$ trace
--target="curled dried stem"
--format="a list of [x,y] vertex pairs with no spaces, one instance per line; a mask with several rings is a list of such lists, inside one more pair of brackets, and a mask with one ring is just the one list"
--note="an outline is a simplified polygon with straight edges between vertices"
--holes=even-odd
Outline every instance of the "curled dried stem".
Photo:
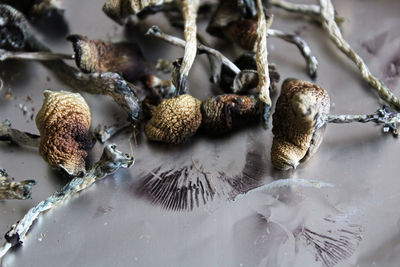
[[197,27],[196,23],[197,13],[199,6],[199,0],[181,0],[181,7],[184,23],[184,34],[186,42],[185,45],[185,49],[182,64],[180,68],[179,73],[178,80],[173,81],[175,86],[177,89],[178,94],[182,94],[186,93],[187,89],[187,78],[190,70],[194,61],[197,51]]
[[300,36],[283,32],[279,30],[273,29],[268,29],[268,36],[276,37],[293,44],[296,45],[302,55],[306,61],[308,73],[311,78],[315,79],[317,74],[318,64],[317,57],[313,56],[310,48],[306,41],[300,37]]
[[267,125],[270,110],[271,106],[271,100],[269,92],[270,82],[268,67],[268,60],[267,37],[267,32],[270,27],[272,23],[273,17],[269,17],[266,21],[261,0],[257,0],[257,10],[258,14],[257,31],[256,50],[257,48],[256,59],[258,76],[259,82],[257,88],[259,93],[259,97],[261,101],[265,104],[264,111],[264,116],[265,124]]
[[25,132],[24,132],[11,128],[11,124],[9,120],[0,123],[0,141],[7,141],[18,145],[38,148],[40,143],[40,136]]
[[400,123],[400,113],[394,112],[387,107],[382,107],[384,108],[378,109],[374,114],[352,115],[337,115],[329,114],[325,115],[324,120],[329,123],[346,123],[359,122],[361,123],[374,122],[378,124],[382,124],[384,132],[392,132],[394,136],[398,136],[399,134],[398,124]]
[[[153,26],[147,31],[146,35],[154,36],[163,40],[173,45],[180,47],[185,47],[186,43],[185,41],[177,37],[170,35],[166,34],[157,26]],[[240,73],[240,69],[231,61],[220,52],[217,50],[201,44],[198,44],[197,47],[200,52],[204,52],[208,54],[212,55],[222,62],[222,63],[228,67],[236,74]]]
[[22,200],[31,198],[31,192],[32,188],[36,183],[36,181],[32,180],[26,180],[19,182],[15,182],[8,179],[8,175],[6,171],[5,170],[0,168],[0,200],[11,199],[17,199]]
[[391,106],[400,111],[400,100],[388,89],[384,83],[373,75],[364,61],[351,47],[349,43],[344,39],[340,30],[334,18],[334,13],[335,13],[333,5],[330,0],[319,0],[320,8],[320,19],[322,23],[323,27],[328,33],[330,38],[339,49],[349,58],[354,62],[360,71],[361,75],[366,82],[373,88],[374,88],[379,97]]
[[4,244],[0,249],[0,260],[8,251],[12,247],[20,245],[25,241],[27,233],[35,220],[44,212],[57,206],[77,193],[89,187],[96,182],[113,173],[120,168],[129,168],[134,162],[134,158],[117,150],[115,145],[112,144],[105,147],[102,155],[99,161],[96,163],[89,169],[84,177],[75,177],[59,191],[56,192],[45,200],[41,201],[38,205],[30,209],[24,217],[12,226],[10,230],[5,235],[6,242]]
[[42,61],[51,60],[64,59],[68,60],[72,60],[76,57],[72,54],[53,53],[51,52],[21,52],[9,51],[1,49],[0,50],[0,61],[4,61],[10,59],[14,59],[35,60]]

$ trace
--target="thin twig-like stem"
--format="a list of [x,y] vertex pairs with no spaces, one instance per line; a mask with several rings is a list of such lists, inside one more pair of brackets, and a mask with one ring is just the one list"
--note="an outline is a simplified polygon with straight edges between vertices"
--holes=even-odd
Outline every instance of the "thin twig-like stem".
[[265,18],[263,6],[261,0],[257,0],[257,8],[258,18],[257,25],[257,29],[256,50],[257,48],[256,57],[256,61],[258,76],[258,84],[257,88],[259,93],[259,98],[264,104],[264,118],[265,126],[267,126],[269,116],[269,112],[272,104],[271,101],[269,89],[270,85],[270,80],[268,66],[268,60],[267,37],[267,32],[270,27],[273,18],[272,16],[268,18],[268,22]]
[[[210,79],[212,83],[217,84],[219,79],[219,73],[217,68],[217,64],[215,58],[209,53],[207,53],[207,57],[210,65]],[[198,33],[197,36],[198,39],[201,44],[208,47],[210,46],[205,37]]]
[[35,60],[40,61],[53,60],[62,59],[73,60],[76,56],[72,54],[66,54],[47,52],[21,52],[9,51],[1,49],[0,50],[0,61],[4,61],[10,59],[14,59]]
[[313,79],[316,78],[318,66],[318,62],[316,57],[312,55],[312,53],[310,48],[306,41],[299,36],[282,32],[282,31],[274,29],[268,29],[268,36],[276,37],[291,43],[297,46],[300,52],[306,61],[309,76]]
[[5,235],[6,242],[0,249],[0,259],[4,256],[11,247],[20,245],[26,240],[26,235],[33,223],[39,216],[42,213],[55,207],[74,195],[90,186],[94,183],[115,172],[120,168],[129,168],[134,162],[134,158],[117,150],[115,145],[109,145],[104,148],[103,153],[99,161],[96,163],[89,169],[84,177],[75,177],[59,191],[56,192],[48,198],[29,210],[25,216],[21,220],[14,224],[11,228]]
[[184,50],[185,49],[181,67],[180,68],[179,73],[178,80],[174,82],[178,94],[185,93],[187,90],[187,78],[190,70],[193,64],[197,51],[197,27],[196,23],[197,13],[199,6],[199,0],[182,0],[180,1],[184,24],[184,34],[186,42]]
[[32,188],[36,183],[36,181],[32,180],[26,180],[19,182],[15,182],[8,179],[8,175],[6,171],[5,170],[0,168],[0,200],[11,199],[17,199],[22,200],[31,198],[31,192]]
[[352,49],[348,42],[344,39],[340,30],[334,19],[334,8],[332,2],[329,0],[318,0],[321,7],[320,19],[322,23],[323,27],[329,34],[330,38],[341,51],[355,63],[360,71],[361,75],[365,81],[367,81],[370,86],[374,88],[378,95],[387,103],[398,110],[400,110],[400,100],[388,89],[384,83],[373,75],[370,71],[368,67],[361,57]]
[[[281,8],[289,12],[296,13],[311,17],[313,19],[320,21],[320,13],[321,9],[320,6],[311,4],[299,4],[290,2],[283,0],[268,0],[268,3],[279,8]],[[345,18],[335,15],[335,21],[339,24],[343,23],[344,19]]]
[[40,136],[25,132],[22,132],[18,130],[11,128],[11,124],[10,121],[6,120],[6,121],[0,123],[0,141],[7,141],[18,145],[25,146],[35,147],[35,148],[39,147],[40,141]]
[[[159,27],[157,26],[153,26],[147,31],[146,35],[154,36],[163,40],[173,45],[180,47],[185,47],[186,42],[183,40],[177,37],[163,33]],[[217,50],[206,46],[201,44],[198,44],[198,51],[207,53],[213,55],[225,65],[231,69],[235,74],[239,74],[240,70],[236,65]]]
[[358,122],[362,123],[373,122],[383,125],[383,132],[392,132],[394,136],[399,136],[399,130],[398,126],[400,123],[400,113],[394,112],[387,107],[383,108],[378,110],[374,114],[362,115],[336,115],[328,114],[324,116],[323,121],[330,123],[347,123]]

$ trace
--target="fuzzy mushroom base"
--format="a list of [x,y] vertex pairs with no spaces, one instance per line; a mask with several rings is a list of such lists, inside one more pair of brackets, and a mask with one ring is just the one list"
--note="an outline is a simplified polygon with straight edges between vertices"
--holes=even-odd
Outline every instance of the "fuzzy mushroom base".
[[155,108],[152,118],[145,127],[145,133],[149,140],[158,141],[167,143],[178,144],[183,142],[195,134],[197,130],[201,125],[202,117],[200,109],[201,101],[189,95],[186,94],[170,99],[165,100]]
[[300,163],[306,160],[315,153],[322,141],[322,136],[325,124],[322,117],[330,112],[330,99],[327,92],[322,88],[312,83],[304,81],[292,79],[288,79],[283,83],[281,93],[277,101],[275,112],[273,115],[273,127],[272,131],[274,135],[271,151],[271,159],[274,167],[281,170],[286,170],[297,167]]
[[43,105],[36,118],[36,124],[41,136],[39,151],[43,158],[54,168],[60,168],[66,171],[67,175],[75,176],[85,171],[85,159],[87,156],[87,152],[91,146],[91,141],[89,131],[91,120],[91,115],[89,107],[83,97],[78,93],[72,93],[64,91],[56,92],[46,90],[44,93],[45,99]]

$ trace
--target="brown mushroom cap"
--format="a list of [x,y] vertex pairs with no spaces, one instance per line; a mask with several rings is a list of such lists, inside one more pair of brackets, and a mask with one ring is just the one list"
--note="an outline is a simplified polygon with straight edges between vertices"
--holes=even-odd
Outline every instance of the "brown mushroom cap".
[[85,171],[85,159],[87,155],[87,151],[91,145],[89,134],[89,130],[91,122],[91,115],[89,107],[83,97],[78,93],[72,93],[63,91],[55,92],[46,90],[44,93],[45,99],[42,107],[39,111],[36,117],[36,124],[39,130],[41,137],[39,151],[43,158],[48,162],[51,167],[64,169],[70,175],[75,176]]
[[145,60],[138,45],[126,42],[115,43],[105,42],[101,40],[90,40],[88,37],[80,35],[70,35],[67,39],[72,42],[75,53],[75,58],[77,66],[85,73],[91,73],[98,72],[102,73],[107,72],[116,72],[121,74],[126,79],[131,82],[134,82],[146,74],[147,65]]
[[145,126],[145,134],[150,140],[176,144],[182,143],[183,142],[195,134],[201,123],[202,117],[200,110],[201,101],[189,95],[185,94],[178,97],[164,100],[157,106],[151,119]]
[[318,148],[322,140],[322,136],[321,132],[325,127],[325,123],[322,118],[323,115],[329,113],[330,105],[330,100],[327,92],[322,88],[312,83],[300,80],[288,79],[282,84],[282,90],[277,102],[275,112],[273,115],[273,127],[272,131],[274,135],[271,151],[271,157],[272,163],[277,169],[286,170],[292,168],[296,168],[299,163],[309,158]]
[[222,134],[231,131],[231,130],[253,121],[258,121],[261,117],[261,110],[259,101],[253,96],[244,96],[233,94],[228,94],[226,95],[214,96],[204,101],[201,106],[202,118],[202,129],[209,133],[216,134]]
[[228,25],[225,33],[230,39],[241,47],[246,50],[253,51],[256,42],[257,36],[257,19],[250,18],[250,19],[241,18],[236,21]]

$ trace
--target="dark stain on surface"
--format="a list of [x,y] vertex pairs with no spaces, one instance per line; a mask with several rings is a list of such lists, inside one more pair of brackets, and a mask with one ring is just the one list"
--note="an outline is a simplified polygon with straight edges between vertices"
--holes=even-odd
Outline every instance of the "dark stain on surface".
[[197,207],[205,205],[210,201],[214,200],[216,196],[220,198],[231,199],[239,194],[243,194],[259,185],[261,179],[266,172],[266,168],[263,156],[264,149],[257,149],[247,151],[246,162],[242,171],[235,176],[231,177],[227,176],[225,172],[221,171],[215,172],[204,172],[202,164],[191,162],[182,167],[169,169],[162,165],[145,174],[140,179],[139,185],[135,193],[149,200],[154,204],[158,205],[168,210],[173,210],[177,211],[182,210],[190,211]]

